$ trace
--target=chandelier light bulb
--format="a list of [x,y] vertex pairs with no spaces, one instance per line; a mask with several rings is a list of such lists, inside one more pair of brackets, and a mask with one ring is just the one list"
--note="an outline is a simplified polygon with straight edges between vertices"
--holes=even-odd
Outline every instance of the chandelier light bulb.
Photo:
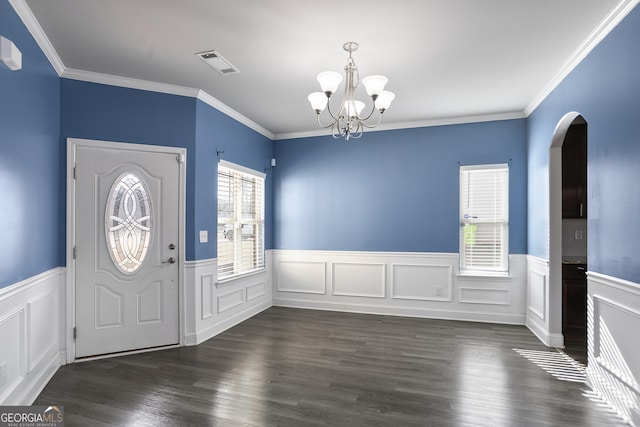
[[313,110],[315,110],[318,114],[326,108],[328,100],[328,98],[325,93],[319,92],[314,92],[307,96]]
[[356,100],[350,100],[345,102],[344,106],[344,110],[347,117],[352,118],[358,118],[362,110],[364,109],[365,105],[363,102]]
[[335,93],[337,89],[343,78],[341,74],[337,72],[331,71],[325,71],[317,74],[317,80],[320,84],[321,88],[324,93],[329,95]]
[[366,77],[362,79],[362,82],[365,87],[367,94],[371,97],[376,97],[380,95],[383,91],[386,84],[388,80],[385,76],[377,75],[372,75]]
[[395,97],[395,93],[388,91],[383,91],[378,97],[375,101],[375,107],[381,112],[383,112],[388,108]]

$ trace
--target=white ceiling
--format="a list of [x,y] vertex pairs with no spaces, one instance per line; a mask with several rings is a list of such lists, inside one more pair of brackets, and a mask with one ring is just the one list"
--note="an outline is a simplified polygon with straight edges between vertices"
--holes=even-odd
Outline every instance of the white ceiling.
[[[316,116],[307,102],[307,94],[320,89],[314,77],[322,70],[342,71],[348,56],[341,46],[348,41],[357,41],[361,48],[353,54],[362,76],[381,73],[390,79],[386,89],[395,92],[396,99],[384,116],[387,128],[505,117],[524,117],[557,80],[637,1],[627,0],[443,0],[352,1],[324,0],[319,2],[284,0],[25,0],[66,70],[78,70],[200,89],[279,138],[317,132]],[[241,71],[237,75],[220,75],[193,54],[214,48]]]

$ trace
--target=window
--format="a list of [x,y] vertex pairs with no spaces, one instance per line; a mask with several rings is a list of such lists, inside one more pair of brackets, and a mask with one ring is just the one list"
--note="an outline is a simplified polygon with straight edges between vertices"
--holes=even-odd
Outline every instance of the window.
[[508,183],[509,173],[507,164],[492,165],[460,166],[460,273],[506,273],[508,269]]
[[147,255],[151,238],[152,227],[151,218],[151,205],[146,187],[140,177],[132,172],[125,172],[116,179],[109,193],[106,205],[105,222],[105,231],[108,248],[112,260],[120,272],[127,275],[134,274],[141,266]]
[[259,269],[264,268],[264,174],[221,160],[218,165],[218,225],[217,229],[218,279],[225,279]]

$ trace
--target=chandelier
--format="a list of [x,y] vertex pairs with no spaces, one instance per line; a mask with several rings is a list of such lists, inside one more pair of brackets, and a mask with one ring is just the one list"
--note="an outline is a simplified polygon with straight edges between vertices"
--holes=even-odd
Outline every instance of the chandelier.
[[[355,98],[357,89],[360,79],[358,69],[352,57],[352,53],[358,49],[359,45],[353,41],[343,44],[343,49],[349,53],[347,64],[344,68],[346,76],[346,80],[343,97],[339,105],[337,113],[332,112],[330,98],[336,91],[342,80],[342,75],[334,71],[325,71],[317,74],[317,80],[320,84],[322,92],[311,93],[308,98],[312,108],[316,112],[318,125],[325,128],[331,128],[333,138],[342,137],[346,140],[362,137],[364,128],[374,128],[380,124],[384,112],[390,105],[395,96],[392,92],[384,91],[384,87],[388,81],[386,77],[379,75],[366,76],[362,81],[367,93],[372,98],[372,106],[368,114],[362,115],[365,104]],[[326,107],[332,120],[327,126],[321,122],[320,114]],[[369,121],[377,109],[377,120]]]

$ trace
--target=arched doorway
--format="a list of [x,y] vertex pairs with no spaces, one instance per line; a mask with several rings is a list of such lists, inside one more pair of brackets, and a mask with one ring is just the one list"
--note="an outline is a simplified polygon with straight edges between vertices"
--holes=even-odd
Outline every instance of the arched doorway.
[[563,117],[556,128],[549,152],[549,205],[550,213],[549,236],[550,330],[563,335],[565,352],[582,362],[587,363],[586,304],[587,234],[587,199],[586,195],[587,147],[587,123],[583,116],[576,112],[570,112]]

